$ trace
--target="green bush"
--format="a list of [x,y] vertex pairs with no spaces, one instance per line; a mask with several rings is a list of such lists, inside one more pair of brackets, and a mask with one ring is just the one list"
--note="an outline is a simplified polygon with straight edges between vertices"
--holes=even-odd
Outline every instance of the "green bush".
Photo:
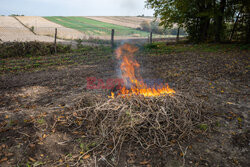
[[[0,46],[0,58],[17,57],[25,57],[30,56],[28,57],[38,56],[42,56],[47,55],[54,54],[54,45],[51,43],[33,42],[7,42],[5,43],[1,43]],[[72,51],[71,48],[71,46],[58,44],[57,47],[57,53],[68,53]]]
[[143,47],[146,49],[157,49],[158,48],[158,44],[157,43],[153,43],[151,44],[147,44]]

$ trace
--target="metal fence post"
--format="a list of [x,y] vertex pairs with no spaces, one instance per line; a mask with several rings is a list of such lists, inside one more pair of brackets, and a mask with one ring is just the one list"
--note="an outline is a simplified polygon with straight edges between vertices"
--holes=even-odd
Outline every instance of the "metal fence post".
[[116,30],[112,29],[111,34],[111,45],[113,49],[114,47],[114,35],[115,31]]
[[55,35],[54,44],[55,54],[57,54],[57,28],[55,28]]

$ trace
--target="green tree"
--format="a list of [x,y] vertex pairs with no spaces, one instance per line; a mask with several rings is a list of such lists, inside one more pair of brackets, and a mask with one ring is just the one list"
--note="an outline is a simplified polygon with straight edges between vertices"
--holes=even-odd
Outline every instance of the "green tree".
[[185,19],[184,15],[182,14],[185,13],[181,11],[180,8],[183,8],[184,10],[184,4],[179,3],[179,1],[171,0],[147,0],[146,2],[146,6],[155,10],[154,16],[157,18],[158,17],[160,18],[160,22],[159,26],[163,26],[166,29],[172,29],[176,23],[179,28],[178,29],[177,38],[179,38],[179,31],[181,27],[184,27]]
[[158,21],[152,21],[150,24],[151,30],[153,33],[158,34],[165,34],[166,33],[165,29],[161,26],[160,26]]
[[188,34],[189,40],[200,42],[214,40],[212,41],[220,42],[223,40],[228,40],[230,37],[227,32],[231,32],[231,36],[237,36],[241,35],[240,39],[244,39],[249,42],[250,36],[250,1],[248,0],[146,0],[146,6],[155,10],[154,16],[159,17],[161,21],[160,25],[162,25],[166,28],[172,28],[176,23],[179,27],[184,27]]

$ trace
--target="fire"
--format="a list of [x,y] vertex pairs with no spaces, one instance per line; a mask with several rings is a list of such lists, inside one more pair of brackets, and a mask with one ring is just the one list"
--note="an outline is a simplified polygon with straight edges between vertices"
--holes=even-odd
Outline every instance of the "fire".
[[[117,59],[121,61],[120,70],[121,68],[121,73],[123,80],[125,84],[120,90],[117,95],[123,95],[127,96],[134,95],[142,95],[145,97],[159,96],[163,96],[167,94],[173,94],[176,92],[168,86],[168,84],[163,85],[163,84],[159,85],[155,85],[151,87],[144,83],[142,78],[140,75],[140,65],[133,57],[134,53],[138,50],[138,48],[129,44],[124,44],[116,50],[116,53]],[[114,98],[114,92],[111,92],[111,98]]]

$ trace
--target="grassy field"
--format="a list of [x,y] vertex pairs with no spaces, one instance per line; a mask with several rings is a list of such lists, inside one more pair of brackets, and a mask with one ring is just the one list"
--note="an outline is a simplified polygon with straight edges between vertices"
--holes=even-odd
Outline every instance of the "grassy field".
[[129,16],[86,16],[86,18],[87,18],[103,22],[113,24],[122,26],[132,28],[136,28],[141,27],[141,23],[143,22],[147,22],[149,23],[155,20],[155,18],[153,17],[145,17]]
[[127,36],[142,37],[146,37],[148,36],[148,32],[146,32],[127,27],[122,26],[108,23],[103,22],[83,17],[63,17],[59,16],[61,17],[44,17],[50,21],[54,22],[63,26],[81,31],[88,35],[99,36],[110,36],[110,33],[111,29],[115,29],[116,31],[116,35],[119,36]]
[[54,37],[55,32],[55,28],[57,28],[57,37],[61,39],[81,39],[85,37],[86,36],[85,34],[73,29],[67,28],[43,18],[44,17],[36,16],[17,16],[16,19],[17,19],[23,24],[27,27],[37,35],[51,36]]
[[[110,40],[111,30],[115,28],[115,40],[143,39],[147,39],[150,33],[139,29],[140,25],[143,21],[149,22],[153,20],[152,18],[130,17],[125,16],[121,17],[116,16],[110,17],[73,17],[51,16],[47,17],[31,16],[20,16],[14,17],[4,16],[0,16],[0,23],[1,21],[0,30],[0,41],[6,42],[9,41],[18,41],[22,42],[27,41],[33,41],[54,42],[54,37],[53,39],[56,27],[57,31],[58,42],[66,42],[63,40],[75,40],[79,39],[90,40]],[[174,37],[176,36],[168,35],[153,34],[153,38],[163,38]]]

